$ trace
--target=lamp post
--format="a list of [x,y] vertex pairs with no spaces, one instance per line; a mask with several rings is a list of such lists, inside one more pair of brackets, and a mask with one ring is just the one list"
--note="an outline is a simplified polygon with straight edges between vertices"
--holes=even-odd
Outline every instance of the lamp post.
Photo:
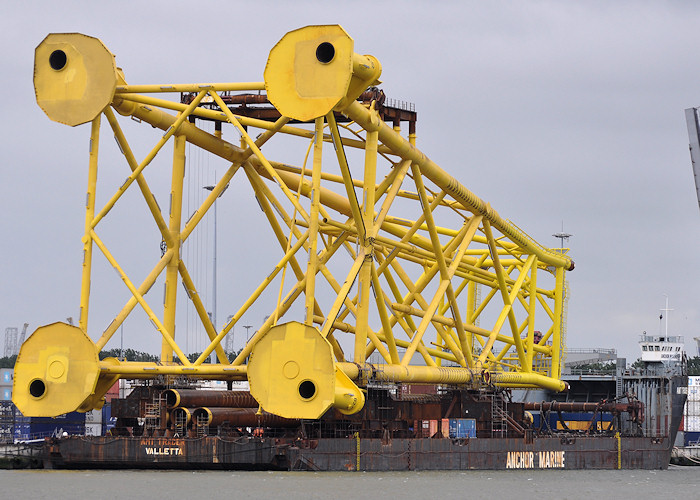
[[[218,335],[217,319],[216,321],[217,315],[217,205],[215,200],[214,205],[214,225],[213,248],[213,269],[212,273],[213,303],[211,315],[211,320],[215,331]],[[211,364],[216,364],[216,355],[214,351],[212,351],[210,360]],[[214,191],[215,186],[211,185],[205,186],[202,188],[209,191]]]
[[552,236],[561,240],[561,253],[563,254],[564,243],[565,239],[568,243],[568,239],[574,234],[566,233],[565,233],[563,228],[564,226],[562,220],[562,228],[561,232],[554,233]]

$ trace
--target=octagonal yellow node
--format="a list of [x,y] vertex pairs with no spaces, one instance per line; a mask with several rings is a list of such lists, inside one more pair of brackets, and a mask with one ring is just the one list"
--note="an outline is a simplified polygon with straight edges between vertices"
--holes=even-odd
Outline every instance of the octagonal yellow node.
[[62,323],[56,323],[38,328],[22,345],[15,366],[13,393],[13,401],[24,416],[43,416],[54,417],[71,411],[92,409],[85,407],[85,402],[92,402],[99,375],[99,358],[95,345],[80,328]]
[[295,322],[291,322],[271,328],[267,334],[256,344],[251,353],[247,371],[251,394],[258,401],[265,411],[288,418],[302,418],[313,419],[321,417],[332,406],[346,414],[357,413],[364,405],[364,394],[346,375],[335,366],[331,345],[316,328]]
[[96,117],[112,102],[117,83],[117,70],[114,56],[102,43],[99,39],[77,33],[49,34],[35,50],[34,73],[34,84],[37,103],[50,119],[72,126],[92,121]]

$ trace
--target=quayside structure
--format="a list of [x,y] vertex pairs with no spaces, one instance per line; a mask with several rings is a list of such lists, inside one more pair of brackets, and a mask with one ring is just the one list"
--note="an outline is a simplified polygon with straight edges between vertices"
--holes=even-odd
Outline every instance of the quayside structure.
[[[270,51],[262,82],[132,85],[101,40],[77,33],[48,35],[35,50],[34,82],[37,103],[50,119],[71,126],[89,124],[90,131],[79,324],[56,323],[38,328],[23,345],[16,365],[13,400],[25,416],[50,416],[102,407],[104,393],[119,379],[187,378],[192,379],[247,380],[259,409],[286,419],[316,419],[332,408],[350,416],[363,408],[368,383],[442,384],[466,389],[539,387],[561,392],[567,386],[560,379],[566,295],[565,273],[575,266],[566,252],[543,247],[430,159],[417,145],[414,109],[393,105],[378,88],[382,66],[374,56],[356,54],[353,39],[339,26],[310,26],[287,33]],[[252,194],[250,210],[263,210],[268,230],[277,242],[276,257],[238,265],[259,266],[268,274],[261,282],[237,284],[249,297],[226,308],[236,311],[219,330],[214,327],[200,289],[181,248],[231,181],[243,177]],[[128,274],[100,233],[112,210],[132,191],[139,191],[162,243],[162,257],[151,262],[151,271],[143,276]],[[143,309],[162,341],[160,361],[150,363],[98,358],[135,308]],[[228,166],[197,210],[183,214],[186,145],[226,160]],[[108,325],[88,324],[91,299],[101,291],[90,287],[94,259],[106,258],[131,293],[128,302],[114,305],[114,319]],[[175,331],[176,310],[184,299],[192,302],[209,343],[198,358],[190,361]],[[269,304],[266,319],[231,362],[221,346],[252,304]],[[169,205],[157,204],[148,178],[156,157],[166,157],[171,165]],[[97,205],[98,172],[121,167],[126,178],[104,205]],[[126,119],[141,121],[139,140],[151,140],[152,150],[138,158],[122,121]],[[291,158],[276,156],[275,140],[302,142],[307,154]],[[114,135],[123,158],[102,159],[98,147],[106,134]],[[158,279],[165,279],[165,294],[149,291]],[[241,241],[254,242],[256,234],[239,234]],[[214,134],[200,125],[215,123]],[[213,352],[218,362],[207,362]]]

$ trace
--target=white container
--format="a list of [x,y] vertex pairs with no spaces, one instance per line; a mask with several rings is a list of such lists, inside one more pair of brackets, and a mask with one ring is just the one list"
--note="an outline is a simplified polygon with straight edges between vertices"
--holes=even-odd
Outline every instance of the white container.
[[85,435],[88,436],[101,436],[102,434],[102,424],[100,423],[86,423],[85,426]]
[[696,416],[688,416],[685,420],[684,430],[687,432],[700,432],[700,417]]
[[102,421],[102,409],[98,409],[96,410],[91,410],[85,413],[85,420],[86,424],[100,423],[101,425]]

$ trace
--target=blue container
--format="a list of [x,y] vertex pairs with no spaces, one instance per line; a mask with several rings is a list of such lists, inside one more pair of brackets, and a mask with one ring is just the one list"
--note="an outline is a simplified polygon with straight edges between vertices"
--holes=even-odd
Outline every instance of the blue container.
[[472,438],[476,437],[476,419],[461,419],[449,419],[449,437],[461,439]]
[[116,426],[117,418],[111,416],[111,403],[106,403],[102,409],[102,431],[104,436],[108,431],[112,429]]
[[700,445],[700,432],[696,432],[686,431],[684,433],[684,445],[687,446]]
[[9,385],[10,387],[13,383],[13,372],[14,370],[10,368],[2,368],[4,369],[0,369],[0,385],[5,386]]
[[12,388],[11,386],[9,387],[0,387],[0,400],[5,401],[11,401],[12,397]]
[[15,439],[24,441],[27,440],[42,439],[46,437],[59,436],[66,432],[72,435],[84,435],[85,431],[85,414],[78,412],[67,413],[54,418],[50,417],[24,417],[18,410],[15,419]]

